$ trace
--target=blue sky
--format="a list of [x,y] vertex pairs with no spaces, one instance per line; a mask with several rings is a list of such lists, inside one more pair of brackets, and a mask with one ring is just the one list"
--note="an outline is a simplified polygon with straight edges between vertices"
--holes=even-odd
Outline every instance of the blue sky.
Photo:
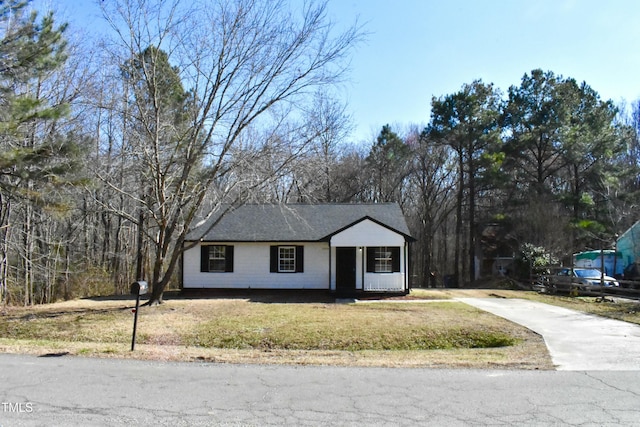
[[456,92],[465,84],[477,79],[494,84],[506,93],[509,86],[519,84],[523,75],[537,68],[586,82],[605,99],[633,101],[640,98],[640,3],[636,0],[483,0],[330,0],[330,13],[335,21],[345,22],[357,15],[371,33],[367,41],[354,55],[352,63],[352,81],[348,87],[350,107],[357,124],[356,138],[372,140],[384,124],[426,124],[429,119],[431,98]]
[[[399,130],[412,124],[424,126],[429,120],[431,98],[456,92],[465,84],[477,79],[493,83],[505,93],[510,85],[518,85],[523,75],[537,68],[587,83],[605,99],[630,102],[640,99],[640,1],[632,0],[329,0],[328,16],[339,26],[351,24],[357,17],[369,34],[365,43],[361,44],[352,56],[350,80],[344,92],[356,127],[351,138],[357,142],[371,142],[385,123]],[[92,0],[58,0],[54,3],[63,9],[68,20],[74,25],[92,29],[97,23],[97,8]]]

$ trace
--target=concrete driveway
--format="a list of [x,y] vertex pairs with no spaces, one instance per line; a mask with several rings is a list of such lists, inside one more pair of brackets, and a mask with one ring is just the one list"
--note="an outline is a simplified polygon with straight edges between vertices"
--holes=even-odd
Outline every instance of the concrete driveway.
[[558,370],[640,370],[640,326],[621,321],[608,319],[542,303],[519,299],[487,298],[458,298],[457,300],[517,323],[541,335],[545,341],[553,361]]

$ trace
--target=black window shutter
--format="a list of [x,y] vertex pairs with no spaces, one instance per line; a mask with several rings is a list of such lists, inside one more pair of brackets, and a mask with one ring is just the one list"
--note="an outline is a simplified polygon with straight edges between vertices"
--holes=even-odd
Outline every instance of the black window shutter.
[[367,247],[366,254],[366,271],[369,272],[374,272],[375,270],[375,252],[376,248],[374,247]]
[[400,272],[400,247],[393,247],[389,248],[391,252],[392,262],[392,271],[395,272]]
[[233,272],[234,270],[234,246],[226,246],[225,249],[225,272]]
[[270,272],[278,272],[278,246],[271,246],[270,249]]
[[304,270],[304,246],[296,246],[296,272],[303,272]]
[[201,262],[200,271],[203,272],[208,272],[209,270],[209,246],[207,245],[201,245]]

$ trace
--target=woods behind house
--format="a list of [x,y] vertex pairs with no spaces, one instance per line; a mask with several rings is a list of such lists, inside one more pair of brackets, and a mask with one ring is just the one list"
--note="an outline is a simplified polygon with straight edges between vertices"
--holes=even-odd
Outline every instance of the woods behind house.
[[505,89],[483,81],[462,82],[459,92],[433,97],[427,126],[381,124],[380,133],[369,141],[353,141],[350,111],[339,96],[347,80],[349,56],[366,37],[366,28],[357,23],[339,30],[328,19],[324,2],[292,7],[286,2],[238,0],[203,2],[116,0],[102,3],[106,31],[100,37],[80,34],[59,21],[54,12],[34,11],[29,3],[12,0],[0,4],[0,299],[5,303],[29,305],[82,296],[128,292],[130,282],[143,278],[153,285],[152,300],[160,301],[165,290],[176,285],[185,235],[216,209],[248,203],[316,203],[399,202],[415,238],[411,257],[414,286],[469,284],[488,269],[480,260],[516,255],[525,247],[559,258],[586,248],[609,248],[617,236],[638,220],[640,144],[640,102],[615,106],[586,83],[545,70],[523,70],[522,80]]

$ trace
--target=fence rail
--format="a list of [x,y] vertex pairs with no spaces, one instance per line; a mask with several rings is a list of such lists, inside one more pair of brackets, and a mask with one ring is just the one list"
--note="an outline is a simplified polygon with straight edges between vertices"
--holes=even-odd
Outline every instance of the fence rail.
[[568,283],[563,281],[559,281],[555,275],[543,275],[534,280],[532,284],[532,289],[547,293],[560,293],[581,296],[616,296],[640,299],[640,281],[622,280],[618,280],[620,286],[612,286],[590,285],[580,283],[576,280]]
[[404,291],[404,282],[405,278],[404,274],[392,273],[394,274],[378,274],[369,276],[365,278],[364,287],[363,286],[364,291],[389,292],[399,292]]

